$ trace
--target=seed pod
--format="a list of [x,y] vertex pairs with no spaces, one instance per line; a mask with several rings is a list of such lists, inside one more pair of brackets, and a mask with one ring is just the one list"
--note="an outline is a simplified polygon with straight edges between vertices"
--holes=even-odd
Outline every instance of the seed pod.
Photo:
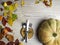
[[15,41],[15,45],[19,45],[19,40],[17,38]]
[[0,45],[6,45],[5,42],[1,41],[0,40]]
[[3,16],[2,22],[3,26],[5,26],[7,22],[7,21]]
[[5,27],[5,30],[6,28],[8,32],[12,32],[12,31],[9,27]]
[[14,42],[8,42],[7,45],[15,45]]
[[7,3],[6,1],[7,5],[11,5],[12,3],[12,1],[7,1]]

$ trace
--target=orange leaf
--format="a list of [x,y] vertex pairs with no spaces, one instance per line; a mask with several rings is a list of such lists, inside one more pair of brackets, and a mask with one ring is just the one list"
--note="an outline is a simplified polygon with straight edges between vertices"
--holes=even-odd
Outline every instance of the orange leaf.
[[3,16],[0,15],[0,21],[2,21],[3,17]]

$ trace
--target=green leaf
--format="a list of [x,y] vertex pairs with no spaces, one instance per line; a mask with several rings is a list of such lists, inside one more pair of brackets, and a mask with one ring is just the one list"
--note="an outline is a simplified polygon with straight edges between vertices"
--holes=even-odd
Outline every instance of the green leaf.
[[2,29],[2,26],[0,24],[0,29]]
[[5,6],[7,7],[4,7],[5,10],[9,10],[9,7]]
[[17,15],[16,14],[12,14],[12,19],[14,22],[17,18]]

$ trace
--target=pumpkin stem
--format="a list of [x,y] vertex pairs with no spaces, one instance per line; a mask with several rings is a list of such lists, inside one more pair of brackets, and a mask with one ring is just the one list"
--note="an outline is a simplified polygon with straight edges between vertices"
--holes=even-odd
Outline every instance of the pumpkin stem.
[[53,33],[53,36],[56,37],[58,35],[55,33]]

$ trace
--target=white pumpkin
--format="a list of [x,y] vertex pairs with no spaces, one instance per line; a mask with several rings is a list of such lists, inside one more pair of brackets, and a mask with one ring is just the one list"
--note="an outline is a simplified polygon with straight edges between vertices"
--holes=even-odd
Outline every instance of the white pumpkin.
[[37,34],[38,34],[38,39],[45,45],[60,45],[60,21],[55,19],[47,19],[49,20],[45,20],[40,26]]

